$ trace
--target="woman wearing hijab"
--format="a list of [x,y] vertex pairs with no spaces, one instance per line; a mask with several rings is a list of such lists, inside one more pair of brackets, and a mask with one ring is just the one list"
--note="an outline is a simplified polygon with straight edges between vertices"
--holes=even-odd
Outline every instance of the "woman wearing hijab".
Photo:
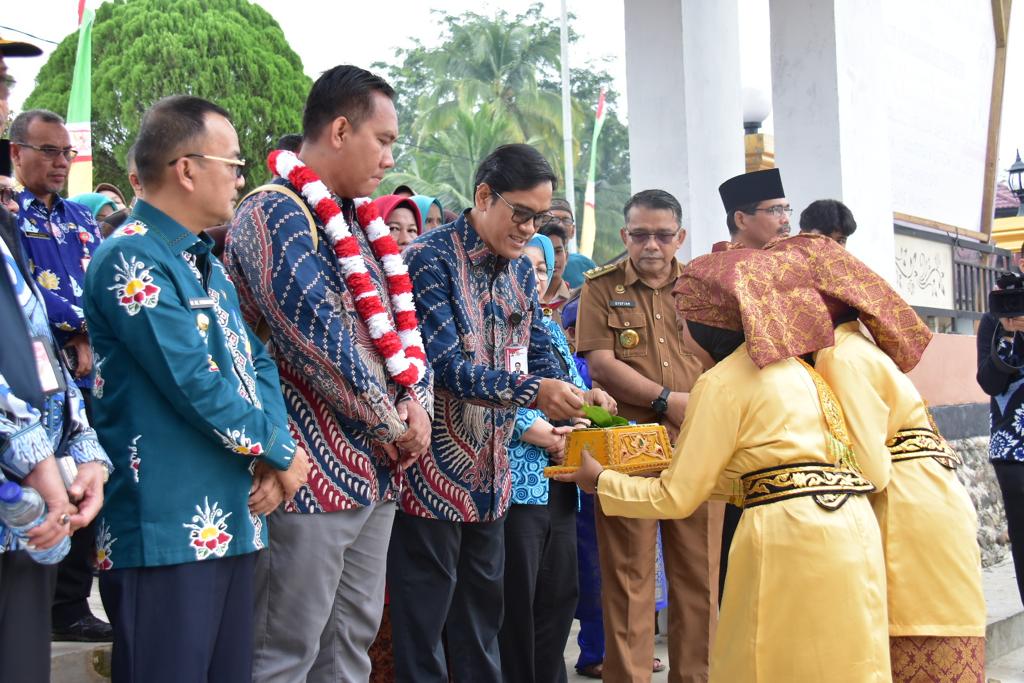
[[440,226],[444,223],[444,210],[442,205],[437,198],[423,195],[413,195],[412,199],[416,204],[422,217],[422,232],[426,232]]
[[411,198],[397,195],[384,195],[372,201],[377,208],[380,215],[391,230],[391,234],[399,248],[402,252],[422,231],[422,221],[420,211],[416,204]]
[[[869,496],[881,529],[887,572],[888,616],[893,682],[898,683],[921,681],[976,681],[984,679],[986,605],[983,593],[975,507],[955,471],[963,462],[940,435],[919,392],[906,375],[919,361],[932,335],[925,324],[887,282],[826,236],[803,234],[769,245],[770,250],[794,252],[807,260],[816,287],[828,304],[829,323],[835,325],[835,344],[815,353],[815,368],[833,388],[845,412],[855,453],[865,462],[864,474],[880,491]],[[860,321],[864,322],[876,342],[861,332]],[[882,466],[875,471],[868,469],[869,462]]]
[[[573,427],[569,425],[555,426],[538,410],[522,408],[518,412],[509,447],[509,462],[512,478],[511,504],[504,523],[505,543],[505,613],[499,636],[503,680],[512,683],[547,683],[567,680],[564,652],[571,628],[577,601],[576,513],[578,501],[576,486],[547,480],[543,474],[543,467],[563,460],[566,435]],[[577,387],[585,391],[587,403],[601,405],[613,413],[616,408],[614,400],[601,389],[588,389],[579,374],[564,334],[556,322],[546,315],[541,321],[551,336],[554,355]],[[524,250],[533,265],[539,294],[547,288],[548,273],[554,268],[554,252],[550,240],[542,235],[535,235]]]
[[866,494],[874,488],[857,469],[839,404],[823,380],[799,357],[830,345],[833,333],[820,296],[806,285],[809,275],[796,258],[749,249],[714,253],[694,259],[684,270],[675,288],[685,347],[709,368],[694,385],[671,466],[657,478],[633,477],[605,469],[587,454],[579,471],[558,478],[577,482],[585,490],[596,489],[605,514],[652,518],[687,517],[708,497],[728,498],[745,508],[733,542],[719,624],[711,658],[710,681],[721,683],[741,681],[819,681],[860,683],[891,680],[886,619],[885,572],[879,530]]
[[104,194],[93,192],[95,193],[83,193],[70,198],[71,201],[84,205],[90,210],[94,219],[98,222],[102,221],[109,216],[118,210],[114,200]]

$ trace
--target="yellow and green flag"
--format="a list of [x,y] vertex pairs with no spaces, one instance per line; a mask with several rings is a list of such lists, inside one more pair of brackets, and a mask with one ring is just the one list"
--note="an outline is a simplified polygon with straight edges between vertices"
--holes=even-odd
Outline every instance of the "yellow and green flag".
[[92,176],[91,103],[91,36],[95,12],[91,9],[85,9],[85,0],[79,0],[78,6],[79,16],[79,32],[76,59],[67,115],[67,127],[70,133],[72,147],[78,150],[78,155],[71,165],[68,182],[68,196],[91,192],[93,187]]
[[601,89],[596,112],[595,124],[590,151],[590,158],[588,176],[585,191],[582,227],[580,233],[580,253],[592,259],[596,233],[595,194],[595,183],[597,152],[597,143],[605,118],[605,90]]

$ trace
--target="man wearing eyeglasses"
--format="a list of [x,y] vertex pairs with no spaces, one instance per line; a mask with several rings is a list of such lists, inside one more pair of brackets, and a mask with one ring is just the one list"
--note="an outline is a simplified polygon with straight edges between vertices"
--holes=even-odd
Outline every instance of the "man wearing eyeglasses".
[[[67,363],[81,392],[87,413],[92,414],[93,358],[82,302],[83,287],[87,268],[101,240],[100,231],[87,206],[61,198],[72,160],[78,153],[71,147],[70,136],[61,116],[48,110],[36,109],[20,113],[10,127],[11,152],[16,178],[24,188],[16,197],[21,241],[35,281],[43,297],[55,339],[63,348]],[[95,642],[110,641],[112,634],[110,626],[92,614],[87,601],[92,585],[91,560],[95,543],[95,527],[91,525],[72,537],[72,549],[60,566],[53,608],[54,639]]]
[[[616,399],[620,415],[638,423],[662,423],[674,441],[684,418],[690,390],[702,370],[698,359],[684,351],[677,331],[675,309],[671,292],[682,267],[675,256],[686,237],[678,201],[664,190],[644,190],[634,195],[625,206],[621,236],[629,255],[625,260],[588,271],[581,295],[576,333],[578,353],[585,355],[593,381]],[[707,681],[711,640],[717,623],[718,570],[722,521],[722,504],[705,504],[685,520],[644,520],[605,516],[597,504],[595,512],[602,582],[602,603],[606,651],[602,674],[606,681],[638,682],[651,680],[654,647],[655,571],[656,537],[660,525],[668,586],[670,682],[674,683]]]
[[778,168],[742,174],[729,179],[720,185],[719,192],[727,214],[727,225],[733,244],[749,248],[760,249],[774,239],[787,236],[790,232],[790,219],[792,209],[786,197]]

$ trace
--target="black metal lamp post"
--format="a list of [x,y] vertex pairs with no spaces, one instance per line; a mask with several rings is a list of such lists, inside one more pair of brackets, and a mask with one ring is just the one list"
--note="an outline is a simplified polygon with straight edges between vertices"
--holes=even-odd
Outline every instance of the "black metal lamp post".
[[1021,159],[1020,154],[1018,149],[1015,161],[1008,170],[1008,174],[1007,183],[1011,191],[1017,198],[1020,203],[1019,206],[1017,216],[1024,216],[1024,163]]

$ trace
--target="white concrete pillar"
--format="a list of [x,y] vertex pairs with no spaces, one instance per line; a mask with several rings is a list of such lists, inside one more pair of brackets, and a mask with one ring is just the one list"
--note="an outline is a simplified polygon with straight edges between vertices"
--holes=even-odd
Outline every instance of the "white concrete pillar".
[[849,250],[895,284],[894,241],[887,86],[885,69],[899,67],[883,64],[884,47],[879,39],[885,28],[883,0],[770,0],[775,160],[794,211],[793,221],[796,232],[799,212],[813,200],[827,198],[842,200],[852,211],[859,227],[848,243]]
[[713,243],[729,239],[717,186],[726,179],[744,171],[744,159],[737,0],[629,0],[624,3],[628,111],[632,191],[657,188],[671,192],[682,204],[684,225],[689,236],[679,253],[684,260],[709,252]]

